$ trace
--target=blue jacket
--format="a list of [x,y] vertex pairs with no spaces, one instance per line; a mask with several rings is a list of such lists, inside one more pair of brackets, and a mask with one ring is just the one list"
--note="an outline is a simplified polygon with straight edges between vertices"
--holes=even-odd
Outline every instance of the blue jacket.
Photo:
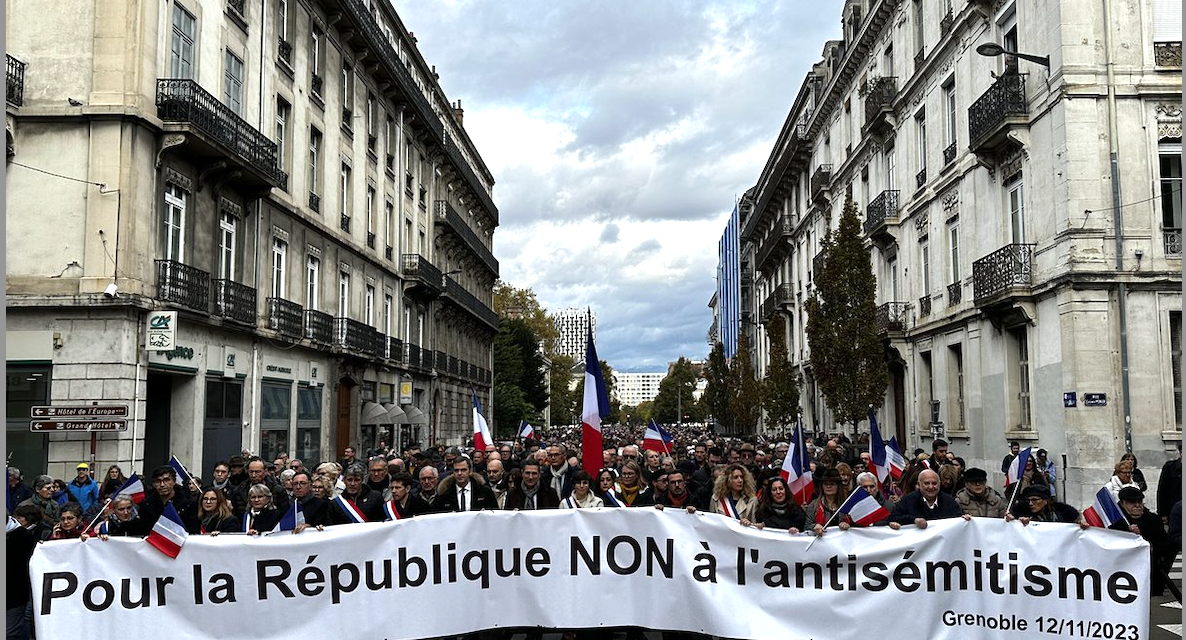
[[79,503],[81,508],[84,513],[98,500],[99,488],[97,483],[93,479],[88,478],[85,483],[79,484],[77,478],[67,485],[69,491]]

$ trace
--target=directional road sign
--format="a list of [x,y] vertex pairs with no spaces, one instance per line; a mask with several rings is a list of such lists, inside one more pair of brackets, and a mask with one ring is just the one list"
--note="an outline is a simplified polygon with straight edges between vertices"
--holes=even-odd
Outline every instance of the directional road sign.
[[128,405],[99,405],[50,406],[34,406],[31,411],[31,417],[35,419],[44,418],[98,418],[125,417],[129,415]]
[[127,431],[127,420],[32,420],[30,424],[30,430],[34,432],[67,431],[82,432],[101,431]]

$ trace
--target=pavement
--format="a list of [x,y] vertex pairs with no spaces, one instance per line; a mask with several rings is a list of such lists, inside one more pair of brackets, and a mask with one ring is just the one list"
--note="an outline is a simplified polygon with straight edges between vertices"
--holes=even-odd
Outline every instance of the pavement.
[[[1176,640],[1183,637],[1182,610],[1182,604],[1169,594],[1167,589],[1167,596],[1152,598],[1150,614],[1150,640]],[[1178,587],[1180,592],[1182,583],[1182,555],[1178,554],[1169,573],[1170,577]]]

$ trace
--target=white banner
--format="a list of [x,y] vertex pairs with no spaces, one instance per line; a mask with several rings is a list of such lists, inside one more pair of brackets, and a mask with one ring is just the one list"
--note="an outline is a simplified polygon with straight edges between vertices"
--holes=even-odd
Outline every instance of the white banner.
[[718,515],[642,508],[441,514],[394,522],[350,525],[254,538],[239,535],[191,536],[175,561],[138,539],[59,541],[40,544],[31,562],[37,637],[65,639],[79,634],[101,638],[204,637],[214,632],[257,640],[324,636],[369,639],[423,638],[514,626],[567,628],[631,626],[701,632],[735,638],[862,638],[890,624],[914,638],[1016,638],[1018,633],[1132,640],[1147,639],[1149,610],[1149,545],[1128,533],[1058,524],[1021,524],[992,519],[938,521],[926,528],[830,530],[823,538],[744,528]]

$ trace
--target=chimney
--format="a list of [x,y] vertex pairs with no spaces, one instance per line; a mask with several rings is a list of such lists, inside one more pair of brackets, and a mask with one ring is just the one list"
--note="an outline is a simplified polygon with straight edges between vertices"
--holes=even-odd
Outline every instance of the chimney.
[[454,116],[459,126],[463,126],[463,119],[464,111],[461,105],[460,98],[453,107]]

